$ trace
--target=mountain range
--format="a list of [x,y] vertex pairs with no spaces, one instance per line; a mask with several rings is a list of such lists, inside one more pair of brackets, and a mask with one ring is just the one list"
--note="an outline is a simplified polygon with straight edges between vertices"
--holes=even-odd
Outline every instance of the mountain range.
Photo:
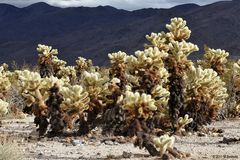
[[222,1],[203,6],[199,6],[195,4],[186,4],[167,9],[155,9],[151,8],[132,11],[122,10],[109,6],[87,7],[82,7],[60,8],[52,6],[42,2],[33,4],[27,7],[21,8],[6,4],[0,4],[0,63],[10,63],[14,60],[19,64],[27,63],[32,64],[36,64],[37,60],[37,55],[36,48],[38,43],[50,45],[59,50],[59,58],[66,60],[69,64],[73,64],[76,58],[79,56],[92,59],[96,65],[108,65],[108,53],[115,52],[120,50],[133,55],[135,51],[143,49],[143,45],[146,41],[145,35],[154,32],[166,31],[165,24],[170,22],[170,19],[174,17],[181,17],[186,20],[189,27],[192,31],[192,35],[189,41],[199,45],[200,51],[191,55],[192,59],[201,58],[203,45],[206,44],[212,48],[219,48],[224,49],[230,52],[232,58],[240,58],[240,21],[240,0],[234,0],[232,1]]

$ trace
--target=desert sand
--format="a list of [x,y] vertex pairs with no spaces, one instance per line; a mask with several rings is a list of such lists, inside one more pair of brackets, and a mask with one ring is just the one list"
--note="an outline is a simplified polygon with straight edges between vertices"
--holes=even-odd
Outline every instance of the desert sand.
[[[114,139],[111,137],[98,138],[76,137],[61,138],[57,137],[51,138],[44,138],[40,140],[37,140],[37,135],[36,128],[33,122],[33,117],[30,116],[24,119],[14,119],[2,120],[1,123],[0,132],[1,138],[5,137],[18,144],[24,156],[24,160],[64,160],[87,159],[141,159],[146,160],[144,159],[154,160],[160,158],[154,157],[150,157],[146,150],[134,147],[132,143],[128,142],[123,143],[123,138],[119,137]],[[213,122],[208,128],[224,129],[224,133],[221,135],[201,135],[201,136],[194,134],[190,136],[175,136],[176,140],[175,147],[181,151],[191,153],[191,157],[187,158],[191,160],[208,159],[222,159],[235,160],[240,159],[240,143],[232,143],[230,144],[220,143],[223,139],[223,137],[231,137],[240,138],[240,119],[236,119],[232,120],[226,120]]]

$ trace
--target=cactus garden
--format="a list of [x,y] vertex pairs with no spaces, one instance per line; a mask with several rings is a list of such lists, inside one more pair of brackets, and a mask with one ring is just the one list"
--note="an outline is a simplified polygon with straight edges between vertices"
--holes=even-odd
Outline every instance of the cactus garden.
[[[0,143],[4,138],[15,142],[24,150],[21,159],[192,159],[217,159],[226,158],[238,159],[240,156],[237,150],[240,146],[240,98],[239,94],[240,88],[240,61],[228,58],[230,53],[221,49],[215,49],[210,46],[204,46],[203,57],[195,62],[188,57],[193,53],[199,51],[199,46],[189,42],[191,31],[183,18],[172,18],[166,26],[166,32],[150,33],[146,36],[148,43],[144,44],[142,50],[138,50],[133,54],[129,54],[122,51],[108,54],[109,62],[108,67],[96,66],[92,60],[79,56],[74,65],[70,65],[57,57],[61,52],[48,45],[39,44],[36,50],[38,66],[34,68],[14,69],[6,64],[1,64],[0,71]],[[14,115],[20,119],[11,121],[9,117]],[[45,151],[31,150],[35,147],[44,148]],[[211,153],[207,148],[221,148]],[[221,152],[224,147],[226,152]]]

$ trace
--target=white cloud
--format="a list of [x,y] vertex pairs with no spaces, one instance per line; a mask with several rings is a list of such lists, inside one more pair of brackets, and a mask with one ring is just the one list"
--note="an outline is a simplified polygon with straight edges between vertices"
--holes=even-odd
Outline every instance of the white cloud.
[[[62,7],[67,7],[86,6],[93,7],[101,5],[109,5],[122,9],[133,10],[143,8],[167,8],[172,7],[176,5],[187,3],[195,3],[201,5],[203,5],[215,2],[220,0],[200,0],[202,1],[196,0],[39,0],[46,3],[47,3],[51,5]],[[37,0],[0,0],[0,3],[5,3],[12,4],[17,6],[22,7],[29,5],[33,3],[40,2]]]

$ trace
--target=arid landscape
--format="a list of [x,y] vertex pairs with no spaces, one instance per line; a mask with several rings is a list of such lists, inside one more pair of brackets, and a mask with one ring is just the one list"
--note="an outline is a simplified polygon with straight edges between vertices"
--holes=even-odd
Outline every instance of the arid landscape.
[[[240,159],[240,59],[226,49],[226,43],[213,48],[207,44],[195,44],[194,32],[199,33],[196,29],[191,30],[190,23],[200,22],[198,29],[206,31],[205,36],[212,38],[217,38],[201,27],[211,28],[209,19],[204,22],[196,19],[190,19],[189,23],[185,18],[187,13],[196,18],[194,14],[206,13],[206,18],[211,14],[204,9],[219,8],[233,19],[232,12],[228,13],[225,7],[234,7],[234,12],[238,10],[239,1],[223,1],[203,6],[187,4],[160,11],[167,14],[173,13],[181,15],[159,22],[154,19],[154,26],[162,30],[145,32],[144,27],[150,29],[153,24],[144,19],[144,25],[136,22],[139,29],[134,31],[144,34],[135,47],[130,47],[135,53],[127,53],[110,40],[115,48],[105,56],[100,52],[96,58],[95,53],[83,57],[76,54],[62,53],[56,48],[48,44],[49,41],[45,39],[44,44],[37,44],[34,55],[24,46],[22,51],[28,51],[28,54],[19,56],[23,59],[29,54],[32,62],[19,65],[15,62],[10,64],[7,58],[0,54],[4,63],[0,64],[0,160],[41,160],[110,159],[147,159],[151,160],[160,159],[164,160],[181,159],[197,160],[206,159]],[[130,11],[119,10],[109,6],[92,8],[78,7],[66,8],[53,7],[43,2],[20,8],[5,4],[0,4],[0,23],[8,18],[1,19],[1,15],[8,15],[11,23],[16,15],[23,26],[31,23],[34,27],[35,17],[40,19],[36,22],[46,33],[57,30],[64,33],[68,25],[61,29],[62,22],[68,22],[73,28],[85,22],[79,23],[74,15],[80,15],[88,19],[93,16],[99,26],[91,29],[97,34],[102,32],[98,29],[102,27],[112,36],[118,38],[118,34],[103,26],[113,24],[117,30],[119,23],[118,19],[133,20],[136,16],[140,19],[145,17],[150,18],[160,10],[153,9]],[[95,41],[87,42],[92,48],[113,49],[107,45],[98,46],[94,44],[106,43],[102,40],[107,37],[100,34],[96,36],[77,28],[85,37]],[[229,26],[236,27],[238,23],[228,23],[226,27],[224,17],[218,15],[217,19],[211,19],[217,32],[221,31]],[[1,51],[1,41],[10,41],[18,46],[19,44],[10,40],[14,31],[19,31],[24,38],[28,37],[25,30],[15,30],[17,26],[12,26],[10,22],[3,25],[10,25],[10,32],[6,32],[5,40],[0,40],[0,53]],[[60,49],[76,45],[68,41],[73,34],[77,38],[78,32],[69,32],[70,37],[61,37],[65,44]],[[134,34],[126,36],[122,33],[131,33],[123,29],[119,34],[123,37],[140,38]],[[34,42],[38,41],[31,32],[40,33],[33,30],[28,30]],[[235,41],[231,41],[230,50],[234,49],[237,38],[232,37]],[[46,17],[57,21],[48,21],[46,29],[43,22]],[[221,36],[226,38],[224,42],[228,40],[229,33],[224,32]],[[64,56],[72,59],[70,63],[64,60]],[[166,1],[164,5],[173,5],[173,2]],[[42,13],[36,12],[36,8],[42,9]],[[102,20],[96,20],[99,12]],[[179,14],[186,10],[190,11],[185,14]],[[67,14],[70,21],[65,21]],[[65,1],[59,1],[63,4],[69,3]],[[91,22],[86,24],[95,26]],[[142,45],[141,49],[136,47]],[[98,13],[92,11],[96,9]],[[90,49],[85,44],[85,48]],[[195,57],[194,61],[191,56]],[[194,54],[198,54],[197,58]]]

